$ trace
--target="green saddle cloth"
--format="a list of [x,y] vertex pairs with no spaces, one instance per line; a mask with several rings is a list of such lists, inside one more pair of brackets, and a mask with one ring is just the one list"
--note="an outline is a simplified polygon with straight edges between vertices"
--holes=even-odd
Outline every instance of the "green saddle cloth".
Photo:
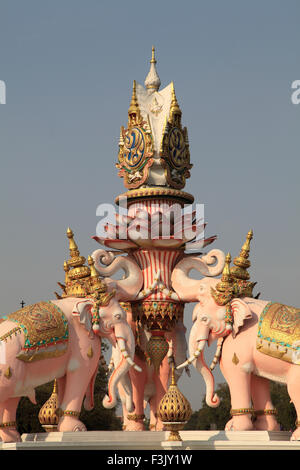
[[18,355],[17,358],[26,362],[31,362],[47,358],[57,357],[62,355],[66,352],[68,345],[68,338],[69,334],[68,327],[68,322],[63,312],[57,306],[50,302],[40,302],[35,304],[27,306],[15,312],[3,317],[3,321],[6,320],[17,322],[18,326],[1,337],[0,341],[4,341],[19,331],[23,331],[25,338],[24,346]]
[[300,364],[300,308],[296,308],[294,307],[272,302],[269,302],[266,306],[261,314],[259,321],[256,348],[261,352],[268,355],[291,363]]

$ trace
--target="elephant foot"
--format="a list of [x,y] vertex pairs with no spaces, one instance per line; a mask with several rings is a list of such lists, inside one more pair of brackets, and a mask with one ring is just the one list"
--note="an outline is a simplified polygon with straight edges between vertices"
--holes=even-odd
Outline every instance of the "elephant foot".
[[156,424],[155,429],[151,429],[153,430],[158,431],[165,431],[166,429],[163,423],[164,422],[158,421]]
[[0,436],[2,440],[2,442],[8,443],[11,442],[19,442],[21,441],[21,437],[17,429],[13,428],[9,428],[7,429],[1,429],[0,434]]
[[58,424],[58,431],[61,432],[81,432],[87,431],[87,429],[85,425],[79,420],[75,417],[69,416],[63,416],[60,420]]
[[290,440],[293,441],[299,441],[300,439],[300,429],[298,426],[295,431],[293,433]]
[[249,415],[243,415],[241,416],[236,416],[231,419],[226,423],[225,427],[225,431],[244,431],[253,430],[254,428],[251,418]]
[[254,423],[254,429],[257,430],[279,431],[280,431],[280,426],[275,417],[273,416],[260,416],[258,417],[257,417]]
[[143,422],[135,421],[128,421],[126,425],[125,431],[144,431],[145,429],[144,423]]

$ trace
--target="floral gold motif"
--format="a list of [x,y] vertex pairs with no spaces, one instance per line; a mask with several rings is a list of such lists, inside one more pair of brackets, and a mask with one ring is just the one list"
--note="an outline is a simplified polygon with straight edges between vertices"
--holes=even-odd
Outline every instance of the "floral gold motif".
[[279,303],[270,302],[266,306],[261,314],[259,321],[257,340],[256,347],[260,352],[292,363],[300,364],[300,308],[296,308],[291,306],[287,306]]
[[45,357],[55,357],[63,355],[67,349],[68,339],[69,333],[67,320],[64,314],[57,306],[50,302],[42,302],[27,306],[3,318],[18,323],[18,326],[4,336],[10,337],[13,332],[17,333],[22,330],[25,338],[25,342],[21,352],[17,355],[18,359],[28,362],[39,360]]

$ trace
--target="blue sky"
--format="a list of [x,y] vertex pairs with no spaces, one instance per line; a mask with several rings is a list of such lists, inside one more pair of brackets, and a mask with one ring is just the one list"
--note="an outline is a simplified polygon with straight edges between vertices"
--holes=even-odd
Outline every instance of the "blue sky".
[[[95,234],[97,222],[96,209],[101,202],[111,202],[125,189],[114,166],[117,158],[119,127],[126,124],[133,78],[142,84],[148,72],[152,45],[156,45],[157,67],[163,87],[173,80],[183,115],[183,122],[188,128],[193,168],[185,189],[195,196],[195,202],[205,203],[206,235],[219,235],[215,246],[236,256],[250,227],[254,232],[251,255],[251,274],[264,298],[300,306],[299,229],[299,143],[300,107],[291,103],[291,83],[300,78],[299,43],[299,1],[290,1],[177,1],[76,1],[2,1],[0,5],[0,79],[5,81],[7,89],[7,105],[0,105],[0,210],[1,216],[0,275],[1,315],[16,310],[22,298],[27,303],[52,298],[58,282],[64,279],[63,262],[68,255],[66,233],[68,225],[74,230],[80,250],[86,256],[99,246],[90,237]],[[192,380],[182,379],[182,389],[195,408],[200,408],[204,381],[193,373]],[[186,311],[186,325],[190,329],[191,305]]]

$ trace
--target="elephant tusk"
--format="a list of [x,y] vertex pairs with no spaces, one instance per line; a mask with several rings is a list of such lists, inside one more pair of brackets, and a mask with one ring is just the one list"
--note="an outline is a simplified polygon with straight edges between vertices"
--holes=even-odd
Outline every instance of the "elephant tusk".
[[143,299],[152,293],[156,287],[160,285],[159,283],[160,277],[160,272],[161,274],[160,268],[154,275],[154,281],[151,286],[150,286],[146,289],[143,290],[137,295],[135,300],[141,300]]
[[142,369],[132,360],[127,351],[124,338],[120,337],[118,337],[117,340],[118,345],[121,353],[128,363],[132,367],[139,372],[142,372]]
[[198,347],[192,356],[191,356],[183,363],[176,367],[176,369],[180,369],[185,367],[193,363],[195,359],[197,359],[203,350],[205,345],[205,343],[207,340],[207,338],[201,338],[203,339],[199,339],[198,342],[202,342],[204,343],[200,343]]
[[219,362],[221,355],[222,347],[224,339],[224,337],[222,337],[218,339],[216,352],[214,356],[213,360],[210,366],[210,370],[212,371],[215,367],[218,362]]
[[177,293],[167,288],[163,283],[159,283],[159,286],[158,286],[161,293],[165,295],[167,297],[172,299],[173,300],[179,301],[181,300]]

